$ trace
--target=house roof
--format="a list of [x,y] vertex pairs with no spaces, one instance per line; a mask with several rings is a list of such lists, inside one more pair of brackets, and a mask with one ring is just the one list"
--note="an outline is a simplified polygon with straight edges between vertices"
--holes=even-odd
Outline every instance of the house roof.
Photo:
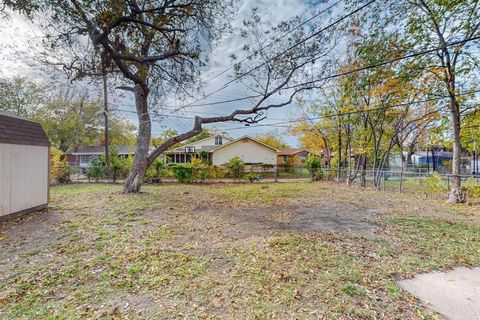
[[284,149],[279,152],[279,155],[282,156],[288,156],[297,154],[301,152],[309,152],[304,148],[290,148],[288,149]]
[[242,137],[229,141],[229,142],[216,147],[209,152],[213,152],[217,150],[225,147],[235,143],[242,140],[243,139],[248,139],[264,146],[275,151],[275,152],[279,152],[279,150],[258,140],[254,138],[247,136],[242,136]]
[[42,126],[38,123],[9,114],[4,112],[0,112],[0,143],[25,145],[42,146],[50,146],[50,143]]
[[[102,154],[106,151],[104,146],[86,146],[84,147],[79,147],[77,151],[76,150],[75,152],[73,148],[71,148],[65,152],[65,154],[76,155],[91,155]],[[119,152],[119,154],[134,154],[136,149],[132,146],[118,146]]]
[[[170,149],[165,152],[168,153],[183,153],[185,152],[185,148],[191,146],[196,145],[201,142],[209,140],[218,136],[219,136],[227,140],[231,141],[232,139],[223,135],[217,134],[218,135],[213,135],[209,136],[206,138],[189,143],[186,143],[176,147],[177,148]],[[205,151],[209,152],[213,149],[217,148],[219,146],[213,145],[204,145],[199,148],[197,147],[195,151],[197,152],[200,151]]]

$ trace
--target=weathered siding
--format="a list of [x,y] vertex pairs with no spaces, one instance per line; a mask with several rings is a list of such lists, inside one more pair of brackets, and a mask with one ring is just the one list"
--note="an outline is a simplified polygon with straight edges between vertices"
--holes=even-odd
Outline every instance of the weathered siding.
[[215,150],[212,156],[212,163],[215,165],[222,165],[227,163],[229,159],[238,156],[246,163],[259,163],[272,165],[276,165],[277,161],[277,152],[274,150],[252,140],[247,138],[245,138],[240,140]]
[[19,212],[43,205],[48,204],[48,188],[49,148],[44,146],[16,145],[0,143],[0,221],[3,216]]

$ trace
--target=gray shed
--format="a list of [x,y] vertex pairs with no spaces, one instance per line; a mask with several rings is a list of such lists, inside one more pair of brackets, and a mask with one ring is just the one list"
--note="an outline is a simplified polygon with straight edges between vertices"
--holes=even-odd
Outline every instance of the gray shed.
[[0,221],[2,221],[31,212],[41,210],[47,208],[49,199],[49,188],[50,144],[44,130],[38,123],[14,116],[6,113],[0,112]]

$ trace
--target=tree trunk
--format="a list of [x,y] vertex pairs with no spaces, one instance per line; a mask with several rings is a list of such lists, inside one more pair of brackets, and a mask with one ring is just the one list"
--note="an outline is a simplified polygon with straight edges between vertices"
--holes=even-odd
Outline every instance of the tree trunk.
[[133,166],[129,175],[125,182],[123,192],[126,193],[134,193],[139,192],[144,181],[145,172],[148,168],[148,154],[151,135],[151,122],[148,110],[148,96],[149,92],[147,88],[136,84],[134,89],[135,99],[139,122],[139,129]]
[[452,132],[453,157],[452,162],[452,187],[449,193],[448,200],[449,203],[461,203],[465,201],[465,195],[462,191],[461,186],[461,176],[460,178],[461,170],[461,152],[460,129],[460,114],[459,109],[454,97],[451,97],[450,102],[451,106]]
[[338,181],[341,181],[342,160],[342,139],[340,126],[338,126],[338,160],[337,177]]
[[406,160],[406,164],[408,165],[412,165],[413,164],[412,157],[414,153],[415,143],[414,145],[413,143],[409,145],[408,148]]

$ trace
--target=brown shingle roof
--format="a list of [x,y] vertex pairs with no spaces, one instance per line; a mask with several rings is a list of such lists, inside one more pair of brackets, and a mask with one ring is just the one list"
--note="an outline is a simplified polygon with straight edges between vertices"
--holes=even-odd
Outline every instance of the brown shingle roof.
[[0,112],[0,143],[41,146],[49,146],[50,144],[48,139],[41,125],[35,122],[20,118],[6,113]]

